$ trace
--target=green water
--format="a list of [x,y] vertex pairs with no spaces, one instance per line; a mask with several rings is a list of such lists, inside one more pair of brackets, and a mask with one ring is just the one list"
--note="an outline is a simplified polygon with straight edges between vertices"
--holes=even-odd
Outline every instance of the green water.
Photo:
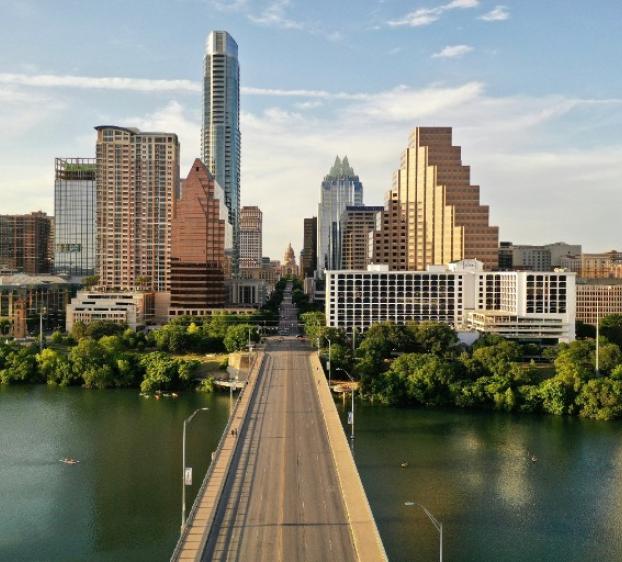
[[[357,404],[355,454],[390,560],[437,560],[438,534],[420,511],[402,506],[407,499],[425,504],[444,524],[446,561],[550,561],[622,561],[622,424],[544,417],[526,417],[457,411],[403,410]],[[38,560],[53,561],[85,560],[96,561],[167,560],[176,541],[180,522],[181,427],[184,418],[196,408],[208,406],[209,412],[199,414],[191,424],[188,437],[189,464],[195,468],[195,484],[188,495],[192,498],[226,421],[229,396],[188,394],[176,400],[141,400],[135,391],[93,391],[39,387],[0,388],[0,561]],[[66,456],[78,457],[81,464],[70,466],[57,461]],[[398,466],[403,459],[410,463],[406,470]],[[538,456],[535,463],[528,458],[528,453]]]
[[[622,561],[622,423],[461,411],[405,410],[357,404],[356,419],[355,458],[390,560],[438,560],[438,533],[419,508],[403,506],[404,501],[414,500],[424,505],[443,523],[445,560],[453,561]],[[399,466],[404,460],[410,464],[404,469]]]
[[[166,560],[174,547],[181,519],[181,430],[183,421],[195,408],[207,406],[211,409],[196,416],[188,430],[188,463],[195,471],[195,485],[189,490],[192,499],[227,419],[228,397],[224,395],[202,395],[191,393],[178,399],[143,399],[134,391],[88,391],[76,388],[50,389],[44,387],[5,388],[0,393],[0,560],[99,561]],[[68,455],[81,460],[76,466],[58,462]]]

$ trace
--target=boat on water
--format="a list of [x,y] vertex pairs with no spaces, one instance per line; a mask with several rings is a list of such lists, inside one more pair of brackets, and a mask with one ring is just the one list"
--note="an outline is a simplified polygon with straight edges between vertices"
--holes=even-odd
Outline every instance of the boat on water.
[[406,461],[403,461],[400,465],[401,468],[407,468],[409,465],[410,464]]
[[61,462],[65,464],[78,464],[80,461],[76,459],[67,457],[64,458],[59,460],[59,462]]

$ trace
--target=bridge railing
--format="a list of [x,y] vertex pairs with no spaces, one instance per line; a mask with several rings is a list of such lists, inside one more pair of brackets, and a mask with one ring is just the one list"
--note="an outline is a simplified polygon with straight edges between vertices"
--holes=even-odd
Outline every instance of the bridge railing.
[[[242,399],[246,392],[248,387],[248,380],[258,360],[261,358],[259,369],[264,356],[262,352],[258,352],[253,359],[253,361],[249,368],[249,374],[247,378],[247,384],[240,390],[233,406],[231,414],[224,429],[216,448],[212,454],[212,458],[203,480],[201,486],[197,492],[190,511],[185,521],[185,524],[171,557],[171,562],[177,562],[182,550],[189,531],[189,522],[193,521],[210,480],[221,455],[227,437],[230,433],[236,414]],[[220,503],[222,492],[226,485],[229,477],[229,466],[237,449],[238,442],[237,439],[227,466],[227,475],[222,481],[217,493],[218,499],[214,508],[211,513],[206,526],[207,532],[202,543],[202,548],[204,548],[211,532],[212,525]]]

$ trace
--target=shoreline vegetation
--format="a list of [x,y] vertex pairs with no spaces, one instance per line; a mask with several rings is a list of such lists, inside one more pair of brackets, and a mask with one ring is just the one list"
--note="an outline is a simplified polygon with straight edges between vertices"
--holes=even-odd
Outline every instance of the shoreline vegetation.
[[356,349],[352,350],[352,335],[338,329],[326,327],[324,314],[320,312],[307,312],[300,315],[306,336],[315,344],[320,343],[320,355],[325,365],[329,359],[328,339],[330,339],[332,373],[339,367],[347,370],[360,380],[360,390],[364,399],[390,405],[412,407],[455,407],[513,412],[579,416],[599,420],[622,418],[622,315],[610,315],[601,319],[599,346],[599,373],[595,366],[596,343],[587,326],[578,326],[578,339],[572,343],[546,347],[533,343],[522,344],[491,334],[482,335],[471,347],[459,342],[456,332],[449,325],[433,322],[412,323],[397,325],[389,322],[375,324],[363,335],[357,335]]
[[97,321],[87,325],[77,322],[70,334],[53,333],[42,350],[36,343],[25,344],[8,339],[0,340],[0,384],[46,384],[63,386],[78,385],[94,389],[117,388],[138,388],[143,394],[188,390],[211,392],[214,387],[213,372],[227,369],[227,354],[245,349],[250,335],[252,342],[259,342],[259,330],[250,321],[256,322],[264,316],[258,312],[249,318],[232,315],[215,315],[199,322],[193,317],[179,317],[158,328],[148,332],[134,331],[126,326],[107,321]]

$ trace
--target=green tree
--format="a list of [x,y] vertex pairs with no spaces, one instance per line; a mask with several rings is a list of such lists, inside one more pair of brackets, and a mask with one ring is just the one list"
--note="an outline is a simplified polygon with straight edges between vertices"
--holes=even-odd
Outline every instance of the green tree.
[[610,314],[603,317],[600,321],[600,334],[606,338],[606,339],[622,348],[622,314]]
[[99,343],[92,338],[88,337],[83,337],[78,343],[69,353],[69,358],[74,376],[81,377],[84,382],[84,386],[88,388],[98,388],[100,389],[114,386],[114,372],[110,364],[105,350]]
[[95,286],[99,283],[99,276],[97,275],[91,275],[83,278],[82,282],[83,284],[86,289],[90,289]]
[[618,418],[622,416],[622,382],[618,380],[614,380],[606,378],[592,379],[586,382],[582,387],[575,400],[579,410],[579,415],[585,417],[600,420],[608,420]]
[[579,390],[582,381],[586,380],[594,375],[595,364],[594,359],[594,342],[590,340],[577,340],[567,344],[560,344],[558,353],[554,362],[556,371],[556,376],[566,384],[574,387],[575,391]]
[[543,381],[539,386],[539,393],[542,400],[542,408],[547,413],[557,415],[561,415],[573,412],[572,406],[575,394],[572,387],[559,378],[555,377]]
[[622,363],[622,354],[617,344],[604,342],[599,347],[599,351],[598,355],[599,359],[599,369],[601,373],[609,373]]
[[299,317],[304,325],[304,331],[306,336],[314,343],[319,338],[323,337],[326,326],[326,320],[324,312],[312,311],[304,313]]
[[144,376],[140,386],[141,392],[153,392],[157,390],[166,390],[174,388],[178,372],[178,367],[177,362],[168,355],[162,352],[157,351],[145,354],[140,358],[140,363],[144,370]]
[[36,355],[36,348],[32,346],[24,347],[19,346],[10,349],[4,360],[4,367],[0,372],[0,381],[3,384],[20,383],[32,383],[41,382],[42,378],[37,368]]
[[71,365],[67,357],[64,353],[55,350],[51,348],[46,348],[36,355],[36,359],[40,373],[45,380],[50,384],[57,384],[61,386],[65,386],[76,383],[80,381],[80,377],[75,375],[71,368]]
[[76,321],[73,325],[71,331],[71,335],[75,341],[79,341],[81,338],[86,337],[86,329],[87,327],[85,323],[81,321]]
[[497,375],[501,376],[509,374],[512,362],[520,360],[522,352],[520,346],[515,342],[508,340],[502,340],[494,344],[486,346],[480,346],[474,350],[472,356],[473,360],[480,364],[483,371],[492,375]]
[[412,336],[415,347],[412,351],[417,351],[423,353],[429,353],[440,356],[453,356],[458,350],[458,345],[459,341],[455,332],[448,324],[430,321],[425,321],[420,323],[407,323],[407,330]]
[[121,335],[127,327],[126,325],[107,320],[97,320],[88,324],[86,328],[86,336],[99,340],[102,336],[113,335]]
[[228,327],[224,340],[224,344],[227,351],[232,352],[246,349],[248,342],[249,329],[250,327],[251,341],[257,342],[259,339],[256,328],[251,327],[249,324],[236,324]]

